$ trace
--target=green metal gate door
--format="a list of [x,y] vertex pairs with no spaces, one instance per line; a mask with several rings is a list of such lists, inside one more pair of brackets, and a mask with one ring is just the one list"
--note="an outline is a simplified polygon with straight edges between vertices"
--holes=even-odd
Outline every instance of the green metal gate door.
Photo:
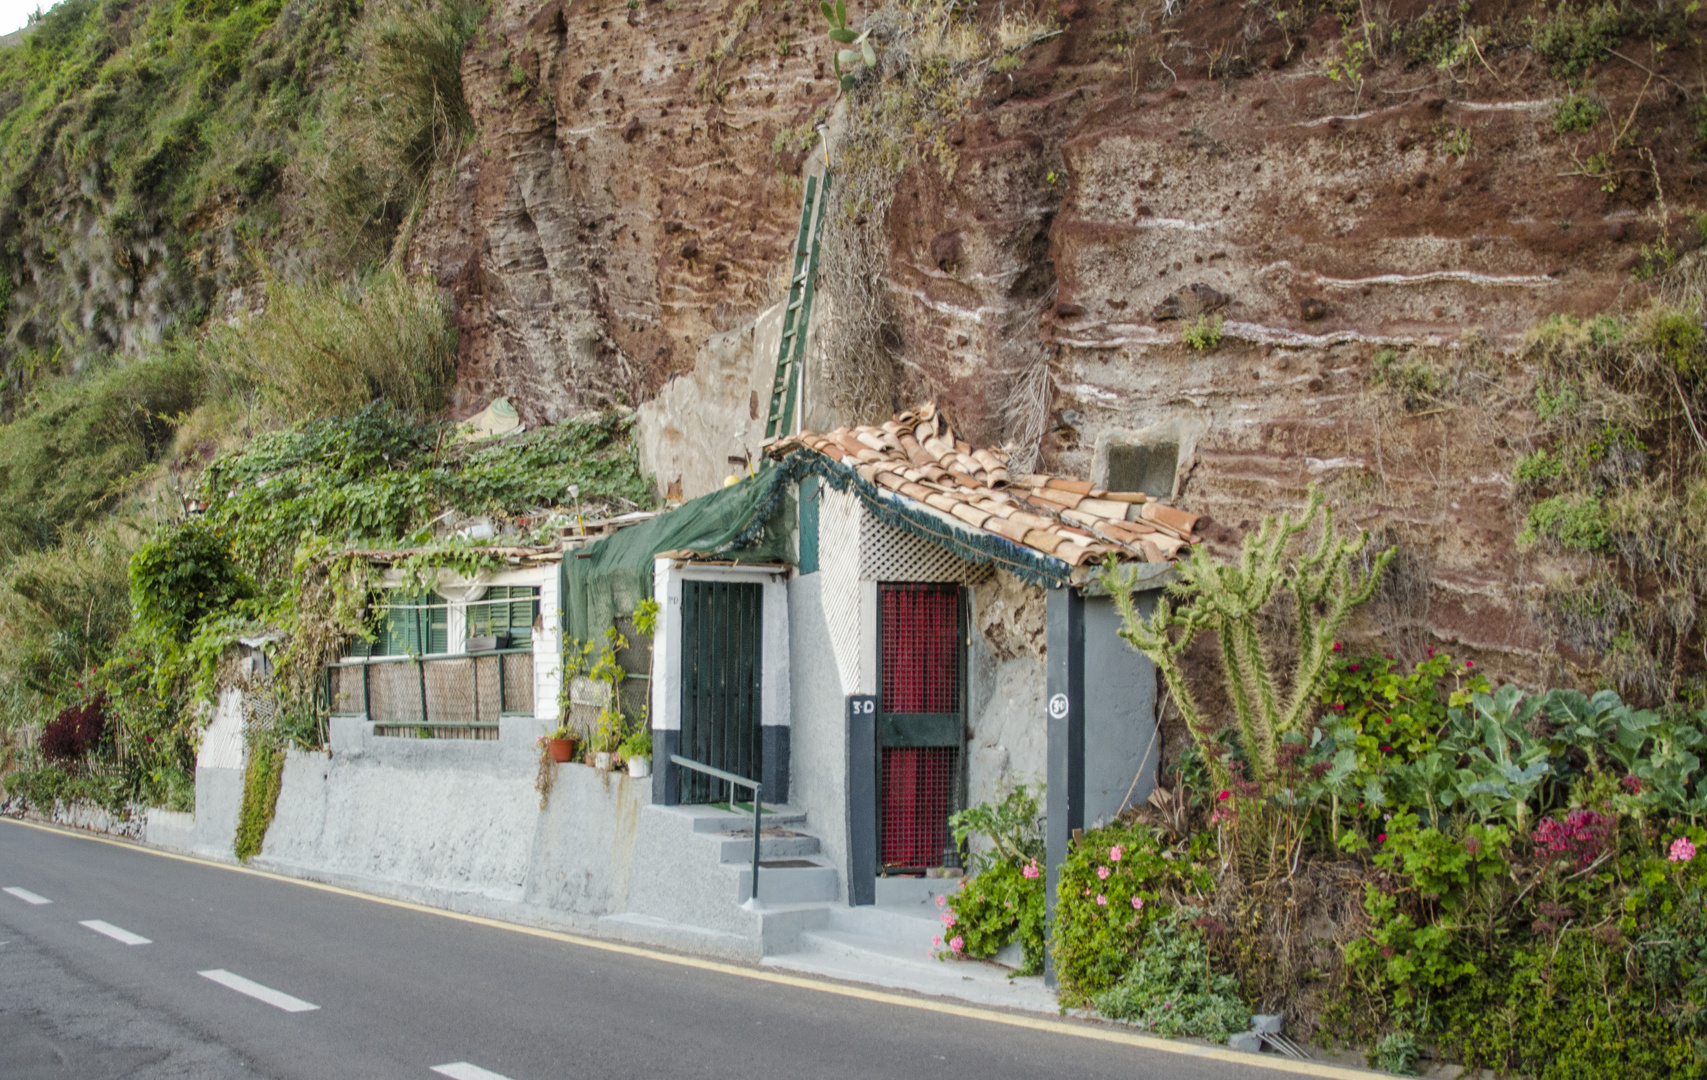
[[[681,754],[689,759],[754,780],[760,779],[761,753],[762,588],[759,584],[689,580],[683,582],[683,645]],[[680,771],[682,804],[729,801],[731,784],[685,769]]]

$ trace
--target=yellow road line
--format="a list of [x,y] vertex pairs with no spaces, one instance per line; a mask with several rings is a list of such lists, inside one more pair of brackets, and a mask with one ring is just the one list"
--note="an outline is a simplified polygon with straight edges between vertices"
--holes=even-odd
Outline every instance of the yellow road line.
[[1006,1012],[818,980],[725,962],[657,951],[639,946],[524,925],[361,892],[352,889],[148,847],[136,843],[36,822],[1,817],[7,823],[216,869],[240,873],[387,906],[593,949],[778,985],[985,1022],[1284,1073],[1337,1080],[1365,1080],[1386,1074],[1328,1063],[1255,1055],[1226,1048],[1165,1039],[1093,1024]]

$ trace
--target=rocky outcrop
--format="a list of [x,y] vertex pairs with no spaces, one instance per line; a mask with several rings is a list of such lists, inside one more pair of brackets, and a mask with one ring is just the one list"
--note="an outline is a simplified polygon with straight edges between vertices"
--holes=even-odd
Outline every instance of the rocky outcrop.
[[[1074,2],[1058,9],[1055,34],[1000,65],[944,138],[952,153],[916,160],[895,178],[882,255],[903,376],[899,401],[938,400],[972,443],[999,444],[1021,430],[1017,413],[1040,409],[1042,468],[1090,476],[1132,432],[1191,431],[1174,491],[1218,545],[1230,547],[1264,515],[1298,505],[1311,482],[1401,551],[1402,572],[1367,614],[1402,641],[1444,640],[1517,676],[1555,662],[1556,649],[1528,607],[1537,576],[1515,540],[1520,521],[1508,470],[1534,428],[1532,375],[1514,358],[1527,330],[1554,313],[1587,314],[1645,302],[1632,270],[1655,249],[1680,252],[1701,240],[1686,211],[1701,206],[1706,175],[1682,81],[1699,71],[1701,47],[1675,44],[1661,57],[1639,36],[1586,68],[1606,115],[1646,134],[1619,144],[1610,119],[1582,134],[1554,131],[1554,108],[1569,88],[1531,47],[1517,6],[1488,0],[1468,15],[1480,50],[1440,64],[1426,35],[1449,23],[1421,2],[1383,8],[1379,56],[1352,77],[1328,77],[1350,40],[1331,11],[1310,9],[1303,24],[1233,5],[1199,4],[1150,24],[1125,4]],[[655,2],[535,8],[512,2],[495,12],[491,40],[470,55],[465,73],[484,134],[422,227],[415,255],[456,292],[465,328],[458,399],[466,412],[501,391],[546,416],[609,398],[657,398],[659,481],[690,497],[726,467],[677,468],[713,428],[731,428],[711,454],[740,453],[771,358],[749,347],[746,328],[776,299],[799,202],[789,131],[806,127],[832,98],[815,21],[747,2],[682,8]],[[1394,362],[1428,371],[1429,400],[1408,400],[1380,376]],[[1184,344],[1182,330],[1219,318],[1219,335]],[[1047,380],[1023,382],[1040,362]]]
[[587,406],[651,397],[671,375],[689,370],[706,339],[746,323],[777,297],[774,283],[796,228],[801,136],[835,95],[811,12],[745,3],[714,5],[509,2],[493,6],[487,35],[470,48],[463,79],[480,134],[420,226],[411,257],[452,289],[462,333],[455,411],[469,414],[499,393],[512,397],[529,423],[551,420]]

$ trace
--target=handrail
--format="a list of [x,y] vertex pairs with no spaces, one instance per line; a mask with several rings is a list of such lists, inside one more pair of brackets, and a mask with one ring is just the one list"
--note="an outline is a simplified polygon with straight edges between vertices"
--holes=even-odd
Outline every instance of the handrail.
[[[750,905],[756,908],[760,905],[758,884],[759,880],[761,833],[761,786],[759,782],[727,772],[672,753],[670,763],[731,783],[752,788],[754,817],[753,835],[752,878]],[[731,789],[731,804],[735,800]]]

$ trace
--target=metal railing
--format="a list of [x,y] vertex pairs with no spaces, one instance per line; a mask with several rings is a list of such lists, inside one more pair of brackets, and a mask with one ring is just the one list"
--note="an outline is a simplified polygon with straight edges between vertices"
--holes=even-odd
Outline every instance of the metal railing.
[[415,657],[363,658],[327,666],[325,692],[334,715],[364,715],[378,726],[495,729],[501,715],[533,713],[533,656],[530,648],[491,652]]
[[670,760],[674,765],[704,774],[731,783],[730,799],[732,810],[734,805],[734,784],[751,788],[753,793],[753,845],[750,901],[753,907],[759,907],[759,882],[761,831],[761,786],[759,782],[676,755],[671,755]]

